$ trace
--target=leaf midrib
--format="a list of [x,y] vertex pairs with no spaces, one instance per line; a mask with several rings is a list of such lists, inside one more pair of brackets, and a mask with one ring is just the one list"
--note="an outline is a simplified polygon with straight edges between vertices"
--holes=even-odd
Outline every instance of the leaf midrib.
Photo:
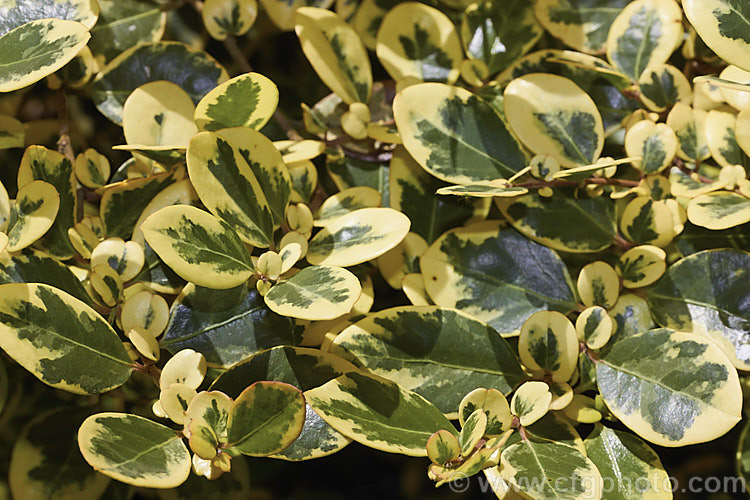
[[[29,322],[26,318],[16,317],[16,319],[35,329],[48,333],[50,336],[61,339],[65,342],[84,349],[87,350],[104,358],[109,359],[125,366],[132,367],[131,363],[122,360],[114,357],[104,352],[98,351],[87,345],[75,341],[56,332],[40,326],[34,323]],[[34,347],[35,351],[38,348]],[[19,339],[20,340],[26,340],[24,339]]]

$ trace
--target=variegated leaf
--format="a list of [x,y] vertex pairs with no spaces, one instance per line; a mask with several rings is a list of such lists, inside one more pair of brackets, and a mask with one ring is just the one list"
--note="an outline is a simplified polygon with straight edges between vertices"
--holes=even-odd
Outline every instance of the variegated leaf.
[[447,414],[455,413],[464,394],[477,387],[494,388],[507,395],[524,377],[516,357],[504,339],[492,328],[458,311],[431,306],[404,306],[373,313],[343,330],[334,341],[336,352],[372,373],[394,381],[404,388],[421,395]]
[[626,432],[610,428],[597,424],[594,430],[584,442],[589,458],[597,467],[604,481],[603,485],[612,485],[616,487],[607,488],[607,498],[614,500],[635,500],[639,499],[658,500],[672,500],[672,484],[656,452],[647,444],[637,437]]
[[435,241],[421,257],[420,265],[425,287],[431,298],[438,306],[456,308],[485,322],[504,335],[513,335],[519,332],[523,323],[532,313],[542,310],[557,310],[565,314],[576,307],[569,276],[561,260],[552,250],[528,240],[511,229],[501,229],[500,221],[487,221],[448,231]]
[[[191,182],[204,205],[215,215],[231,226],[245,243],[265,248],[271,244],[273,229],[273,219],[264,191],[252,169],[239,152],[227,139],[215,132],[202,132],[191,138],[187,152],[187,164]],[[262,162],[270,164],[274,161],[272,157]]]
[[293,386],[280,382],[261,381],[252,384],[239,394],[229,412],[227,432],[227,440],[241,453],[252,456],[266,456],[283,451],[300,435],[305,419],[305,401],[301,391]]
[[191,465],[190,455],[181,438],[170,428],[136,415],[120,413],[100,413],[85,419],[78,432],[78,442],[81,452],[88,463],[96,470],[105,475],[128,484],[156,488],[174,488],[183,483],[189,476]]
[[248,251],[241,240],[228,224],[206,212],[191,206],[177,205],[163,208],[147,218],[141,227],[147,242],[162,259],[181,277],[198,285],[210,288],[231,288],[247,281],[255,271]]
[[407,216],[400,212],[389,208],[364,208],[349,213],[330,223],[314,236],[310,241],[306,259],[312,264],[318,265],[351,266],[376,258],[399,244],[409,232],[410,222]]
[[245,127],[260,130],[271,117],[276,109],[279,97],[278,87],[271,81],[260,73],[250,73],[240,75],[219,85],[203,97],[196,107],[194,119],[199,129],[210,131],[233,127]]
[[664,63],[668,60],[682,36],[682,14],[679,4],[674,0],[636,0],[625,7],[617,16],[611,26],[607,40],[607,57],[612,64],[634,81],[638,80],[647,67]]
[[[314,349],[286,346],[279,346],[258,353],[235,365],[215,380],[210,389],[221,391],[236,398],[249,384],[259,381],[270,380],[290,384],[304,391],[317,387],[338,376],[356,369],[352,364],[334,355]],[[298,438],[287,448],[273,457],[293,461],[299,461],[322,457],[339,451],[349,444],[350,440],[328,425],[308,404],[307,406],[304,426]]]
[[688,331],[710,337],[729,357],[737,368],[744,370],[750,369],[750,337],[748,333],[750,322],[746,300],[749,286],[747,276],[750,271],[750,254],[739,250],[724,249],[699,252],[685,258],[668,268],[666,273],[648,292],[648,302],[654,317],[660,325],[682,331]]
[[573,447],[556,442],[531,440],[527,439],[503,449],[501,457],[501,473],[503,478],[531,499],[544,500],[551,498],[562,499],[601,499],[600,481],[601,476],[595,464],[579,450]]
[[41,248],[56,258],[64,260],[73,256],[75,252],[68,238],[68,229],[75,224],[75,218],[78,206],[78,198],[76,192],[76,181],[72,162],[60,153],[48,149],[42,146],[34,145],[26,149],[18,171],[18,186],[22,187],[36,180],[41,180],[53,185],[59,196],[59,209],[54,223],[41,243]]
[[6,353],[43,382],[54,387],[78,394],[96,394],[108,391],[123,384],[130,377],[132,362],[116,333],[104,319],[86,304],[58,289],[43,284],[12,283],[0,285],[0,346]]
[[[206,53],[179,42],[155,42],[140,44],[121,53],[104,67],[90,86],[89,93],[100,112],[117,124],[122,124],[122,107],[129,94],[136,88],[146,83],[161,80],[169,81],[180,86],[196,103],[216,85],[227,80],[228,76],[225,69]],[[145,67],[151,68],[148,72],[135,69]]]
[[[225,290],[216,290],[188,284],[172,304],[168,325],[159,345],[174,354],[186,349],[192,349],[203,354],[207,362],[214,366],[228,367],[262,350],[278,345],[296,345],[299,340],[294,323],[290,318],[280,316],[271,311],[257,292],[244,284]],[[234,397],[241,391],[233,393],[223,391]]]
[[597,55],[605,50],[609,30],[616,17],[629,0],[539,0],[534,3],[534,10],[539,21],[549,33],[563,41],[567,45],[578,51]]
[[597,383],[601,395],[612,413],[631,429],[645,439],[661,446],[681,446],[713,440],[724,434],[741,420],[742,396],[737,371],[717,345],[698,334],[677,332],[667,329],[658,329],[618,340],[596,363]]
[[350,438],[375,449],[414,456],[427,456],[426,444],[432,434],[442,429],[457,435],[454,427],[441,411],[416,393],[409,391],[386,379],[358,372],[351,372],[336,378],[317,388],[305,392],[305,397],[313,409],[333,428]]
[[684,0],[683,7],[685,14],[704,42],[723,59],[750,72],[750,38],[747,33],[750,28],[750,5],[740,0]]
[[553,156],[563,167],[573,167],[592,164],[598,159],[603,147],[604,133],[602,118],[592,98],[572,81],[560,76],[549,74],[530,74],[515,79],[509,83],[504,92],[504,113],[513,131],[527,147],[537,154],[547,154]]
[[303,51],[318,75],[325,84],[348,104],[369,101],[372,88],[372,75],[369,60],[364,46],[355,31],[333,12],[321,8],[309,7],[300,7],[296,12],[296,21],[295,30],[299,38]]
[[26,87],[55,72],[71,60],[85,45],[90,37],[86,26],[74,21],[55,19],[38,19],[19,26],[0,36],[0,65],[3,69],[0,79],[0,92],[8,92]]
[[361,284],[355,275],[343,268],[331,266],[320,265],[305,268],[296,274],[274,285],[264,298],[266,303],[270,309],[280,315],[309,320],[322,320],[333,319],[349,312],[361,294]]
[[551,198],[544,198],[536,191],[519,197],[495,200],[498,207],[512,226],[527,237],[556,250],[577,253],[586,253],[599,251],[611,246],[616,234],[615,207],[614,202],[603,196],[590,198],[580,194],[576,197],[574,193],[563,189],[558,189]]
[[290,200],[292,188],[292,177],[290,171],[285,164],[280,153],[271,141],[258,131],[244,127],[223,128],[218,134],[233,146],[247,163],[262,189],[268,204],[274,223],[274,227],[278,227],[283,222],[286,210]]
[[377,34],[376,53],[382,65],[394,80],[399,81],[412,78],[417,81],[454,83],[459,78],[459,65],[463,57],[461,45],[458,34],[453,24],[447,16],[437,9],[417,2],[407,2],[396,6],[387,13],[383,19]]
[[103,57],[107,63],[122,52],[140,43],[158,41],[164,33],[167,19],[167,12],[163,10],[157,5],[137,0],[97,0],[100,10],[98,22],[91,30],[91,40],[88,45],[94,55]]
[[8,474],[10,490],[13,496],[33,500],[55,497],[63,499],[84,498],[100,498],[110,482],[109,478],[94,471],[81,456],[76,437],[78,428],[88,413],[79,409],[56,409],[44,413],[34,418],[25,426],[13,445]]
[[505,123],[491,106],[467,90],[439,83],[426,83],[411,86],[400,92],[394,100],[394,118],[404,145],[416,162],[430,173],[443,181],[460,184],[487,181],[500,178],[509,178],[526,166],[527,158],[521,146],[511,133]]

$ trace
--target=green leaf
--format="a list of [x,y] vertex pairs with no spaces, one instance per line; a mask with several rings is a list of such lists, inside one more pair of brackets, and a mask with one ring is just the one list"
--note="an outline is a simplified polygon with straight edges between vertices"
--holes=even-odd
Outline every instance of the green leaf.
[[278,89],[272,81],[258,73],[247,73],[231,79],[219,85],[203,97],[196,107],[195,114],[195,122],[200,130],[215,131],[223,128],[238,127],[248,127],[259,131],[271,117],[276,109],[279,97]]
[[545,500],[550,498],[563,499],[601,499],[600,485],[601,477],[595,464],[578,449],[561,443],[542,441],[524,440],[504,449],[501,456],[501,475],[512,485],[533,499]]
[[140,215],[154,198],[158,194],[177,181],[177,176],[173,173],[164,173],[141,178],[134,178],[106,186],[102,190],[102,197],[99,208],[100,217],[105,227],[107,236],[111,237],[130,238]]
[[11,283],[0,286],[0,347],[12,358],[47,385],[78,394],[98,394],[120,386],[130,377],[132,363],[116,333],[108,323],[92,309],[84,303],[62,291],[44,284]]
[[22,25],[32,21],[51,18],[79,22],[89,30],[97,21],[99,10],[97,3],[91,0],[15,0],[11,1],[5,0],[0,5],[0,36]]
[[88,45],[93,54],[103,56],[107,62],[126,50],[141,43],[158,41],[164,33],[168,13],[155,4],[138,0],[96,0],[101,10],[98,21],[91,31],[91,40]]
[[534,14],[534,4],[524,0],[513,0],[500,3],[489,0],[481,0],[466,7],[461,24],[460,31],[464,50],[469,58],[481,61],[486,65],[491,75],[500,71],[529,51],[545,32]]
[[635,168],[648,175],[659,173],[671,165],[673,159],[677,153],[679,144],[678,139],[673,129],[663,123],[656,124],[649,120],[643,120],[629,128],[625,136],[625,146],[626,154],[630,157],[640,157],[640,159],[632,162]]
[[340,190],[361,186],[366,186],[374,189],[381,193],[382,197],[382,206],[389,206],[389,164],[386,162],[372,162],[350,157],[342,154],[343,155],[328,155],[326,158],[326,167],[333,181]]
[[303,51],[308,60],[320,78],[328,87],[348,104],[369,101],[372,88],[372,75],[368,56],[362,41],[353,29],[334,13],[323,8],[309,7],[301,7],[296,10],[295,29]]
[[302,270],[290,278],[279,282],[265,295],[265,301],[270,309],[280,315],[309,320],[322,320],[333,319],[349,312],[361,293],[361,284],[355,275],[345,269],[332,266],[311,266]]
[[588,436],[584,443],[590,460],[596,465],[602,476],[609,500],[637,500],[642,498],[672,500],[672,490],[670,480],[656,452],[639,438],[628,433],[596,424],[594,431]]
[[607,57],[612,64],[634,81],[638,80],[647,67],[666,63],[683,35],[682,24],[682,12],[677,3],[672,0],[636,0],[622,9],[612,24],[607,39]]
[[148,243],[164,262],[183,278],[200,286],[222,289],[235,287],[248,280],[255,271],[250,255],[243,243],[229,225],[206,212],[194,207],[185,205],[164,207],[146,219],[141,228]]
[[501,229],[501,221],[487,221],[449,231],[436,240],[421,258],[420,265],[426,289],[431,299],[439,306],[456,308],[485,322],[504,335],[517,334],[525,320],[537,310],[555,310],[566,314],[577,306],[567,270],[557,254],[543,246],[528,240],[513,230]]
[[398,5],[390,10],[384,17],[377,34],[376,51],[378,58],[385,69],[395,81],[410,79],[453,83],[459,78],[459,68],[463,55],[459,37],[453,24],[447,16],[436,8],[416,2],[411,2]]
[[[188,173],[195,189],[202,201],[209,211],[231,226],[245,243],[265,248],[271,244],[273,229],[273,218],[263,190],[253,171],[236,148],[222,136],[214,132],[202,132],[192,137],[188,146],[187,155]],[[264,158],[262,163],[270,163],[272,159]]]
[[736,370],[722,351],[712,342],[698,334],[677,332],[667,329],[659,329],[620,339],[597,362],[597,386],[611,412],[632,430],[648,441],[664,446],[681,446],[709,441],[718,438],[734,426],[741,418],[742,395]]
[[405,214],[411,220],[411,230],[431,242],[446,230],[466,222],[488,205],[481,201],[441,196],[436,196],[435,191],[448,185],[429,174],[416,163],[404,148],[399,146],[394,151],[390,165],[389,186],[391,207]]
[[139,275],[134,278],[137,281],[145,284],[157,292],[174,294],[178,293],[185,285],[185,281],[166,265],[150,246],[144,240],[144,247],[145,263]]
[[602,118],[594,102],[588,94],[571,80],[553,74],[530,74],[515,79],[509,83],[504,92],[504,113],[513,131],[526,146],[536,154],[547,154],[553,156],[563,167],[574,167],[593,164],[599,157],[604,144],[604,132]]
[[340,376],[315,389],[306,392],[305,397],[312,408],[332,427],[348,437],[365,445],[379,450],[415,456],[426,456],[426,444],[431,435],[438,430],[444,429],[457,436],[455,429],[439,409],[417,394],[402,388],[393,382],[377,376],[354,372]]
[[28,86],[55,72],[69,62],[85,45],[90,37],[86,27],[78,22],[55,19],[40,19],[23,24],[0,36],[0,67],[2,71],[0,78],[0,92],[8,92]]
[[66,292],[90,306],[94,305],[90,297],[81,283],[71,271],[57,260],[50,257],[45,253],[32,249],[27,249],[12,255],[8,253],[0,254],[0,284],[15,283],[40,283],[49,285]]
[[[351,363],[331,354],[315,349],[285,346],[279,346],[258,353],[235,365],[215,380],[210,387],[236,398],[248,385],[258,381],[268,380],[287,383],[305,391],[319,386],[338,376],[356,369]],[[293,461],[299,461],[322,457],[339,451],[349,444],[350,440],[332,428],[307,404],[304,426],[298,438],[287,448],[273,457]]]
[[35,145],[26,149],[18,171],[18,186],[22,187],[36,180],[41,180],[53,185],[60,196],[59,209],[53,225],[40,243],[41,249],[55,257],[64,260],[73,256],[75,252],[69,240],[67,230],[75,224],[75,219],[78,206],[76,190],[77,182],[75,176],[72,162],[60,153]]
[[591,253],[606,249],[611,245],[617,233],[615,218],[615,205],[607,196],[602,196],[590,198],[583,195],[576,196],[567,190],[557,189],[551,198],[540,196],[536,190],[524,196],[496,201],[498,206],[512,226],[526,236],[556,250],[577,253]]
[[540,0],[535,3],[534,10],[539,21],[549,33],[563,41],[567,45],[578,51],[594,54],[603,52],[606,46],[607,37],[610,27],[618,14],[627,4],[629,0]]
[[105,476],[97,473],[84,460],[79,450],[76,437],[79,426],[88,414],[85,410],[56,409],[37,416],[26,425],[14,444],[8,473],[10,490],[14,497],[23,498],[99,498],[106,489],[111,480]]
[[682,5],[688,19],[705,43],[720,57],[730,63],[746,70],[750,70],[750,56],[748,52],[750,45],[750,37],[748,33],[750,26],[750,5],[740,0],[685,0]]
[[299,435],[303,427],[305,416],[305,401],[300,390],[288,384],[277,382],[256,382],[245,389],[236,399],[230,411],[228,425],[228,440],[241,453],[253,456],[265,456],[280,452],[291,444]]
[[400,92],[394,100],[394,118],[405,147],[420,166],[436,177],[447,182],[462,184],[510,177],[527,165],[527,158],[520,145],[510,132],[504,122],[491,106],[465,89],[438,83],[426,83],[411,86]]
[[378,257],[399,244],[409,232],[410,222],[407,216],[400,212],[389,208],[364,208],[349,213],[328,224],[310,240],[306,258],[311,264],[330,265],[346,267],[362,263]]
[[454,414],[464,394],[478,387],[494,388],[507,395],[525,376],[515,355],[506,341],[492,328],[460,312],[433,306],[403,306],[371,314],[342,331],[335,339],[336,352],[373,374],[392,380],[404,388],[423,396],[446,414]]
[[[161,80],[169,81],[178,85],[189,94],[196,103],[206,94],[218,84],[227,80],[228,76],[223,67],[206,53],[179,42],[154,42],[141,44],[124,51],[104,67],[89,88],[89,93],[100,112],[117,124],[122,123],[122,106],[132,91],[145,83]],[[143,71],[144,66],[150,68],[149,72]]]
[[183,483],[189,476],[191,465],[190,455],[185,445],[176,432],[165,426],[136,415],[117,413],[100,413],[91,416],[84,421],[78,432],[78,443],[84,458],[94,469],[111,478],[136,486],[159,488],[173,488]]
[[682,331],[688,331],[710,337],[729,357],[737,368],[744,370],[750,369],[750,341],[746,332],[750,330],[750,311],[747,299],[750,289],[748,278],[750,271],[750,254],[737,250],[726,249],[703,251],[686,257],[670,267],[660,281],[648,290],[647,298],[654,317],[660,325]]
[[[184,349],[189,348],[201,353],[212,366],[230,366],[263,349],[283,344],[292,345],[298,342],[295,326],[292,320],[278,315],[269,310],[260,296],[255,290],[251,290],[244,284],[225,290],[215,290],[190,284],[185,287],[172,306],[170,313],[170,321],[160,342],[161,346],[174,354]],[[240,393],[233,394],[218,388],[233,397]]]

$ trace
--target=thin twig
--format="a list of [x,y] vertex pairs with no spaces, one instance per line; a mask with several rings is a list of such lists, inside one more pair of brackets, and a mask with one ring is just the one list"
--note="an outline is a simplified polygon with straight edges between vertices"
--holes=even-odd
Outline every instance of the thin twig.
[[277,123],[285,133],[290,140],[299,141],[304,139],[299,133],[294,126],[292,122],[278,107],[273,116]]
[[57,95],[57,109],[59,125],[59,137],[57,144],[58,151],[73,162],[75,159],[69,134],[70,130],[67,106],[67,97],[64,91],[60,91]]
[[238,67],[242,73],[248,73],[252,71],[252,68],[247,59],[238,46],[236,37],[232,36],[229,36],[223,40],[223,44],[234,62]]
[[578,181],[559,180],[545,181],[538,180],[523,182],[525,183],[514,184],[514,187],[539,188],[548,187],[570,187],[579,186],[583,184],[602,185],[608,185],[624,187],[636,187],[640,184],[639,181],[626,180],[622,179],[615,179],[599,177],[593,177]]

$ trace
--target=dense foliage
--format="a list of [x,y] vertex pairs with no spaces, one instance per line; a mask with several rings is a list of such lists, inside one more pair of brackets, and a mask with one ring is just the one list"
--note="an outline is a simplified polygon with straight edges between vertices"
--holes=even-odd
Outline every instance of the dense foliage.
[[[0,0],[0,370],[0,433],[9,474],[0,491],[21,498],[129,498],[137,492],[169,498],[248,498],[251,482],[245,455],[297,462],[330,456],[352,443],[420,459],[437,487],[483,473],[498,498],[672,498],[673,483],[652,446],[677,447],[716,440],[741,422],[750,343],[750,4],[741,0],[450,0],[411,2],[388,0],[184,0]],[[750,478],[750,442],[742,436],[736,457],[739,475]]]

